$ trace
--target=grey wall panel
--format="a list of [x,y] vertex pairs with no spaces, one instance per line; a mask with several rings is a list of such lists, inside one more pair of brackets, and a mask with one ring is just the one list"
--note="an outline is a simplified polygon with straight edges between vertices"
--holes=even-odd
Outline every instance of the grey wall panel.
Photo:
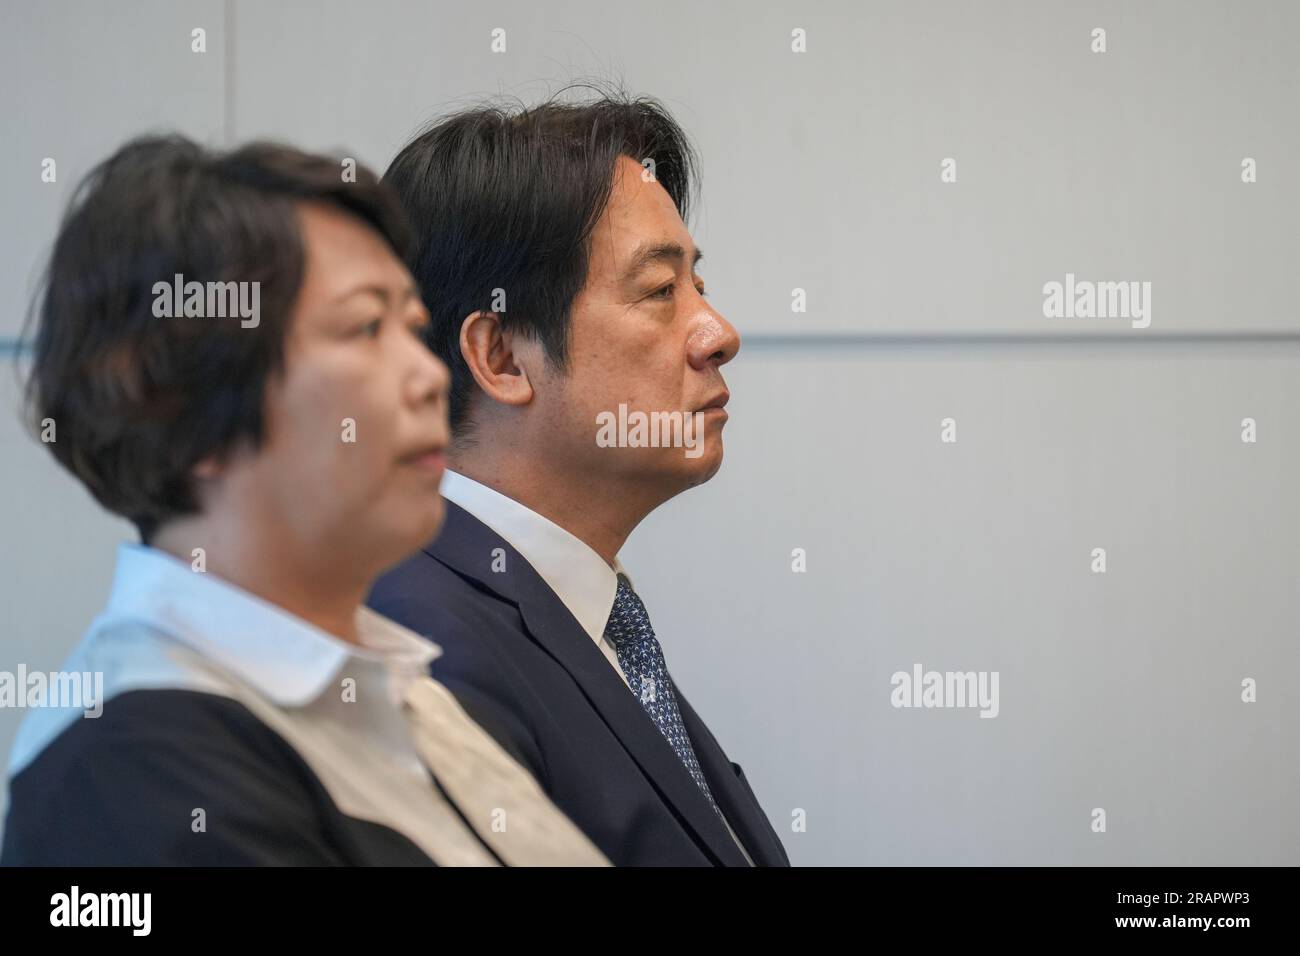
[[[1300,215],[1300,184],[1292,172],[1300,141],[1292,113],[1300,92],[1300,6],[1274,3],[1002,3],[660,4],[645,9],[590,2],[560,4],[494,3],[472,8],[399,0],[363,5],[333,1],[307,4],[236,4],[238,135],[277,135],[318,148],[344,147],[381,169],[413,131],[438,111],[496,92],[531,100],[575,77],[611,73],[670,104],[701,148],[706,185],[695,237],[709,253],[704,275],[731,314],[756,330],[791,332],[1102,332],[1133,327],[1121,319],[1049,320],[1042,315],[1043,285],[1074,273],[1080,280],[1152,282],[1152,331],[1300,329],[1289,279],[1298,250],[1293,227]],[[1258,182],[1242,184],[1240,163],[1247,155],[1258,162]],[[957,183],[940,183],[940,162],[957,160]],[[1092,28],[1107,29],[1107,52],[1090,51]],[[491,30],[506,29],[506,53],[490,52]],[[807,30],[807,53],[792,53],[790,33]],[[807,290],[807,312],[791,311],[793,288]]]
[[[1208,353],[1182,349],[1136,357],[1105,348],[1076,354],[1029,348],[1007,353],[902,348],[849,356],[769,351],[739,358],[727,374],[733,395],[723,471],[709,484],[662,507],[633,537],[623,557],[644,597],[679,683],[746,771],[798,863],[1203,864],[1293,863],[1300,858],[1300,831],[1287,804],[1300,792],[1293,672],[1300,660],[1293,637],[1300,524],[1289,490],[1300,461],[1300,351]],[[1000,672],[1000,713],[989,720],[970,710],[895,709],[890,675],[920,662],[926,669]],[[1259,702],[1240,702],[1243,677],[1259,681]],[[940,443],[940,420],[956,418],[957,444]],[[1107,809],[1108,833],[1089,831],[1093,807]],[[1257,419],[1258,443],[1242,444],[1240,420]],[[1092,548],[1107,548],[1107,573],[1091,572]],[[807,833],[789,830],[794,808],[808,812]],[[807,572],[791,571],[795,547],[807,550]]]
[[[219,0],[134,0],[128,3],[103,3],[92,0],[55,0],[46,4],[2,0],[4,28],[0,30],[0,114],[4,119],[5,150],[0,151],[0,198],[4,227],[0,232],[0,340],[18,335],[66,203],[82,176],[130,137],[153,131],[178,131],[219,146],[223,120],[224,4]],[[192,53],[191,30],[206,30],[207,53]],[[56,182],[42,182],[42,162],[47,157],[56,160]]]

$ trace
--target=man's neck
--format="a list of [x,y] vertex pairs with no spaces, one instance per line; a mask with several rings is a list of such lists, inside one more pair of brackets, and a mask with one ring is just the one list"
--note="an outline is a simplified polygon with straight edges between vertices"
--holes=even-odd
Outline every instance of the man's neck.
[[449,463],[453,470],[514,500],[551,521],[591,547],[612,568],[618,553],[633,530],[658,502],[647,506],[624,494],[617,493],[588,478],[554,475],[534,463],[487,457],[481,454],[453,451]]

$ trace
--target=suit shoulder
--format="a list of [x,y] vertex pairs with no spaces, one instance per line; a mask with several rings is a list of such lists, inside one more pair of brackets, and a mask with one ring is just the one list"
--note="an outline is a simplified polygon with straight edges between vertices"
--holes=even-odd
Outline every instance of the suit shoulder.
[[[523,622],[517,607],[511,602],[425,552],[420,552],[388,571],[376,581],[367,599],[367,604],[378,613],[444,646],[444,650],[470,650],[504,632],[523,631]],[[474,646],[462,648],[467,643]]]

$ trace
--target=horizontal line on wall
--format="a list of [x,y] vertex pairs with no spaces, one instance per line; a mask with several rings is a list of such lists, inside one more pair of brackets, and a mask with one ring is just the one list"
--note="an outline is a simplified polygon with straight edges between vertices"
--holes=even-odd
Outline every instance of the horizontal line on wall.
[[[1030,332],[936,333],[898,333],[876,332],[842,333],[800,333],[742,332],[742,347],[808,349],[831,348],[992,346],[997,347],[1042,346],[1076,347],[1093,345],[1135,347],[1158,345],[1247,346],[1300,344],[1300,331],[1251,331],[1153,332],[1134,330],[1129,332],[1067,333]],[[13,338],[0,338],[0,355],[30,354],[30,343],[22,343]]]
[[1135,329],[1131,331],[1083,333],[1021,332],[978,332],[892,333],[888,332],[810,333],[742,332],[742,348],[837,348],[990,346],[994,347],[1049,346],[1057,347],[1102,346],[1142,347],[1155,345],[1242,346],[1273,345],[1300,345],[1300,331],[1243,331],[1153,332]]

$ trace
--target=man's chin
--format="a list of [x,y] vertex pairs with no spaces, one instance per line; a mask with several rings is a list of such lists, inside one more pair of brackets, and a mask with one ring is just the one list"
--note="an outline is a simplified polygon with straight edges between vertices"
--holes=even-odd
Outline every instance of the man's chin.
[[720,441],[709,442],[702,455],[695,458],[685,458],[685,473],[687,477],[687,487],[694,487],[705,483],[714,477],[720,469],[723,461],[723,452]]
[[618,470],[618,480],[628,482],[641,488],[654,488],[661,500],[666,500],[685,490],[706,483],[721,469],[723,454],[720,441],[710,439],[700,453],[682,447],[655,449],[652,456],[639,455],[635,464],[626,460]]

